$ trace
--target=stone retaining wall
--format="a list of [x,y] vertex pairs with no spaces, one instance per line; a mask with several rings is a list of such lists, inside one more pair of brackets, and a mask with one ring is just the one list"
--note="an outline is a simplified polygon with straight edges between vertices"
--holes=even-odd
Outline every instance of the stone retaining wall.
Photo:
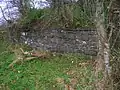
[[30,32],[24,33],[25,32],[21,33],[21,37],[20,41],[23,43],[27,44],[32,47],[40,50],[45,50],[54,52],[65,53],[82,53],[92,55],[96,55],[98,51],[98,40],[96,30],[92,29],[77,29],[73,30],[67,29],[54,29],[50,30],[34,31]]

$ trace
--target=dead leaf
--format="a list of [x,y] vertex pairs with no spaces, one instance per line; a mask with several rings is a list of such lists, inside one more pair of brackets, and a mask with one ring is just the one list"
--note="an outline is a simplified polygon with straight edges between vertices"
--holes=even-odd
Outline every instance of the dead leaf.
[[72,75],[76,73],[76,71],[75,70],[71,70],[67,72],[67,75]]
[[56,81],[61,84],[64,84],[64,79],[62,78],[58,78],[60,77],[56,78]]
[[66,84],[65,86],[65,90],[76,90],[70,86],[71,85]]
[[70,78],[70,84],[74,89],[77,84],[78,80],[76,78],[72,78],[71,80]]

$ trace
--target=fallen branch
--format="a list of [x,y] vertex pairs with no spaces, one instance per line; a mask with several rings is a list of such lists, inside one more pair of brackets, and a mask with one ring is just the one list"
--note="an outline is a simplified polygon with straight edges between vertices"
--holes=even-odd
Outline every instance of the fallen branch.
[[18,50],[14,50],[15,55],[16,59],[10,64],[9,64],[8,68],[15,66],[13,65],[20,62],[23,62],[33,60],[37,58],[40,58],[38,59],[43,58],[48,58],[52,55],[50,53],[46,52],[34,51],[26,52],[21,48]]

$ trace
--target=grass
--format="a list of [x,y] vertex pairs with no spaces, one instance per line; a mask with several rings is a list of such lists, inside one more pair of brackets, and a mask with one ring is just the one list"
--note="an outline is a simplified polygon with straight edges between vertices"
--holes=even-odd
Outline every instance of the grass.
[[94,90],[94,83],[95,79],[93,66],[93,62],[94,61],[90,60],[89,56],[87,56],[76,54],[67,54],[52,56],[50,58],[46,59],[36,59],[32,61],[25,62],[21,64],[15,64],[13,69],[7,67],[14,59],[14,53],[12,53],[6,48],[10,45],[6,44],[6,42],[1,40],[0,43],[0,90],[68,90],[74,88],[76,89],[74,90]]

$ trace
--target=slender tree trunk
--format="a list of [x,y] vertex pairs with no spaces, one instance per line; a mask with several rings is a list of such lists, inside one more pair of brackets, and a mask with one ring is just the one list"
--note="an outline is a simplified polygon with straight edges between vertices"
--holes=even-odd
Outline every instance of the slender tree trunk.
[[[111,88],[108,89],[107,84],[109,80],[110,71],[109,62],[109,56],[110,52],[109,47],[109,43],[107,37],[106,31],[104,25],[105,27],[104,22],[104,15],[103,8],[104,10],[103,6],[103,2],[101,2],[98,0],[97,0],[96,5],[97,3],[96,12],[96,16],[95,14],[96,18],[95,21],[98,34],[99,42],[98,47],[99,45],[99,52],[97,56],[96,65],[96,73],[95,71],[96,79],[96,90],[111,90],[113,89]],[[101,77],[103,78],[100,78]]]

